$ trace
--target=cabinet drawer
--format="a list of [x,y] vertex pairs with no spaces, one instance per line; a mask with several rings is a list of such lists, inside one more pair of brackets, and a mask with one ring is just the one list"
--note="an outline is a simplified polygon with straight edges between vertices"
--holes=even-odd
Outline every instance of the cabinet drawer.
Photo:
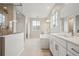
[[79,56],[79,46],[69,42],[68,45],[68,47],[67,47],[70,52],[78,56]]
[[75,55],[68,51],[67,54],[67,56],[75,56]]
[[66,41],[64,39],[60,38],[58,38],[57,36],[56,41],[60,44],[65,48],[66,48]]

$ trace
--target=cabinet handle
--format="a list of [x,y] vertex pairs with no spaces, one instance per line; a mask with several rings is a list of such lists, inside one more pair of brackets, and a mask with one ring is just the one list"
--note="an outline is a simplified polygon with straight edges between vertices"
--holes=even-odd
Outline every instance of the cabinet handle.
[[71,48],[72,50],[79,54],[78,50],[77,52],[74,48]]

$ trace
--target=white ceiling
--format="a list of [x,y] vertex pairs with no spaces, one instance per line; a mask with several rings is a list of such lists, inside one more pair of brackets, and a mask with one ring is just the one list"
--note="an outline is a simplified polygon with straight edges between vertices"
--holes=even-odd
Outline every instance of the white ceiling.
[[47,17],[50,12],[50,11],[53,7],[55,4],[53,3],[24,3],[23,6],[23,12],[26,16],[33,17],[38,17],[42,18],[43,17]]
[[61,11],[61,17],[65,17],[70,16],[79,15],[79,3],[67,3],[67,5],[66,3],[64,7]]

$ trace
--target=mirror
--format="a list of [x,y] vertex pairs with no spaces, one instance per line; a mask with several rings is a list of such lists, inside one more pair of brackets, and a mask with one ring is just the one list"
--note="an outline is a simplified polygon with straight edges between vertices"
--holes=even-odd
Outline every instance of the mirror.
[[79,15],[75,16],[75,32],[78,33],[79,33]]
[[74,18],[70,16],[68,18],[68,31],[69,33],[73,32],[73,26],[74,26],[73,22]]
[[71,32],[75,30],[73,29],[74,25],[73,21],[74,23],[74,17],[69,16],[67,17],[62,17],[61,20],[61,24],[60,22],[61,26],[61,32],[71,33]]
[[12,24],[11,22],[13,19],[13,5],[5,4],[0,4],[0,35],[6,35],[12,33],[12,31],[10,27],[11,27],[13,26],[8,26]]
[[61,20],[61,24],[60,22],[61,26],[60,25],[61,28],[61,32],[68,32],[68,24],[67,17],[62,17]]

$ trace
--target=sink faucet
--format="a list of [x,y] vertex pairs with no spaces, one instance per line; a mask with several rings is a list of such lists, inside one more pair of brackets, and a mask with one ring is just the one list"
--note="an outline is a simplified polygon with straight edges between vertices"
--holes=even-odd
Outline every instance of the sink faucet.
[[74,35],[73,29],[72,28],[72,32],[71,33],[73,37]]

